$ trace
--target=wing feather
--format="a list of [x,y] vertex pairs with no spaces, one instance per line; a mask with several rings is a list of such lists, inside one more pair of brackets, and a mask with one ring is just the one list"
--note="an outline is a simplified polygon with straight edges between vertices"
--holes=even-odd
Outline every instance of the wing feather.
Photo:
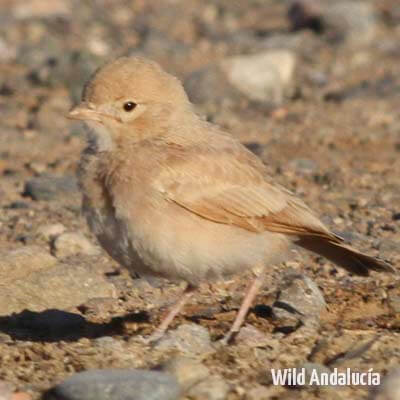
[[328,239],[340,242],[312,213],[302,201],[287,190],[269,182],[266,169],[262,162],[240,144],[236,145],[232,141],[232,146],[217,153],[206,151],[196,150],[187,157],[181,158],[174,164],[168,163],[169,167],[160,174],[158,182],[166,199],[202,217],[218,223],[234,225],[255,232],[270,231],[283,233],[291,235],[315,235],[330,238]]

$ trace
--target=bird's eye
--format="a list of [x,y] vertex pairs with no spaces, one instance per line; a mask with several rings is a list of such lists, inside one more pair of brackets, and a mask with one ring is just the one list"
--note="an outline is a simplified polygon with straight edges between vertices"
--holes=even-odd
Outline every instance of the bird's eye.
[[124,103],[123,107],[126,112],[130,112],[131,111],[135,108],[137,104],[131,101],[127,101],[129,102]]

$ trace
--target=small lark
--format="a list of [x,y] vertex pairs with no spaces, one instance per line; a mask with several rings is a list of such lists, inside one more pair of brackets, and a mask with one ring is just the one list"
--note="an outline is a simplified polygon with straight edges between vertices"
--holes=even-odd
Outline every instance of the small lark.
[[[291,246],[296,245],[321,255],[355,274],[367,275],[369,270],[394,272],[393,268],[384,262],[362,253],[343,243],[342,239],[330,231],[299,198],[273,182],[262,161],[231,136],[196,115],[179,80],[165,72],[158,64],[140,57],[121,57],[99,69],[85,86],[81,103],[70,112],[70,118],[84,120],[89,128],[89,145],[82,157],[79,172],[80,183],[83,194],[83,210],[90,228],[109,255],[126,268],[142,276],[154,276],[187,282],[187,289],[151,338],[156,339],[162,335],[200,282],[216,280],[251,269],[270,266],[289,257]],[[234,323],[225,338],[225,343],[238,331],[262,282],[262,273],[256,276],[247,293]]]

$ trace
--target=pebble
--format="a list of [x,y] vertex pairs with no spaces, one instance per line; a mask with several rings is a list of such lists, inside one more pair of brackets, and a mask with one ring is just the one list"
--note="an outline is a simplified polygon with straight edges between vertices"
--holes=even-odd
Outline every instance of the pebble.
[[390,293],[388,297],[388,300],[389,306],[395,313],[399,313],[400,315],[400,297],[399,295],[395,295]]
[[293,1],[290,5],[288,11],[288,17],[291,24],[292,30],[297,30],[307,28],[320,33],[323,28],[322,13],[322,5],[320,1],[312,0],[300,0],[298,1]]
[[394,221],[400,221],[400,212],[395,212],[394,214],[393,212],[392,219]]
[[314,160],[308,159],[294,159],[294,160],[290,162],[290,164],[293,168],[301,173],[306,174],[310,174],[314,173],[317,169],[317,164]]
[[59,223],[55,223],[57,224],[51,224],[42,226],[37,229],[37,234],[38,236],[43,238],[47,241],[49,241],[53,240],[58,236],[65,232],[66,228],[63,224]]
[[396,400],[400,399],[400,368],[392,369],[383,379],[380,386],[375,386],[371,388],[370,393],[368,399],[371,400]]
[[49,309],[54,309],[65,310],[79,305],[94,297],[115,297],[116,295],[114,286],[105,279],[103,275],[96,270],[96,268],[89,265],[78,265],[58,264],[53,267],[37,272],[31,274],[23,278],[14,281],[1,288],[2,292],[0,299],[0,315],[8,315],[14,312],[17,313],[25,309],[33,311],[43,311]]
[[54,176],[43,176],[34,178],[26,182],[23,194],[25,196],[30,197],[34,200],[51,200],[59,196],[63,196],[78,192],[78,188],[76,178],[71,176],[60,177]]
[[185,78],[184,85],[185,89],[191,101],[195,104],[200,104],[205,105],[209,103],[222,103],[233,102],[235,98],[242,95],[235,88],[230,85],[225,74],[223,72],[218,64],[210,64],[210,65],[194,71]]
[[201,382],[190,389],[187,393],[188,397],[193,400],[225,400],[230,390],[230,385],[226,382],[219,376],[214,376]]
[[63,233],[56,238],[53,243],[53,247],[54,253],[58,258],[62,258],[77,254],[81,254],[91,256],[97,255],[101,252],[100,248],[96,246],[90,241],[82,234],[77,232],[66,232],[68,233]]
[[294,273],[290,273],[284,277],[280,287],[277,299],[273,305],[273,311],[278,320],[290,327],[295,327],[301,322],[309,321],[316,322],[319,318],[320,313],[327,307],[323,296],[317,285],[308,277],[301,274]]
[[292,50],[272,49],[249,55],[241,55],[224,59],[215,64],[211,64],[199,70],[195,71],[186,78],[184,85],[192,102],[197,104],[214,103],[221,103],[225,105],[243,100],[243,95],[251,100],[262,102],[267,104],[280,105],[291,89],[296,62],[296,58]]
[[244,345],[250,347],[261,347],[268,346],[271,340],[272,339],[259,330],[251,325],[244,325],[240,330],[235,339],[235,343]]
[[105,316],[111,314],[117,313],[119,306],[119,302],[117,298],[113,298],[107,297],[108,298],[95,297],[97,298],[92,298],[87,301],[79,307],[79,311],[86,316],[90,315]]
[[353,1],[341,0],[343,1],[328,2],[324,12],[324,19],[326,22],[327,28],[334,40],[344,41],[349,46],[357,47],[368,44],[376,37],[378,26],[376,11],[373,4],[365,1]]
[[121,342],[109,336],[102,336],[104,337],[100,337],[93,340],[94,345],[102,348],[106,348],[110,350],[121,352],[123,352],[123,346]]
[[57,259],[51,255],[48,251],[36,245],[27,246],[10,251],[6,251],[0,252],[0,281],[2,285],[4,285],[11,281],[23,278],[34,272],[47,269],[53,266],[57,263]]
[[200,362],[194,359],[182,356],[177,356],[167,361],[167,362],[162,365],[162,370],[171,374],[176,377],[183,391],[185,392],[196,384],[206,379],[210,374],[210,372],[208,368]]
[[45,400],[178,400],[180,393],[180,389],[178,383],[175,378],[168,374],[156,371],[117,369],[105,369],[101,370],[91,370],[82,372],[74,375],[56,386],[46,393],[44,397]]
[[68,15],[71,10],[67,3],[62,0],[54,0],[50,1],[46,0],[30,0],[29,2],[21,1],[17,1],[13,2],[12,11],[13,16],[17,19],[42,18],[53,18]]
[[4,63],[12,61],[16,58],[17,53],[17,49],[15,45],[1,38],[0,41],[0,61]]
[[25,202],[21,201],[13,201],[8,205],[4,208],[18,210],[27,209],[29,208],[29,204]]
[[6,333],[2,332],[0,332],[0,344],[5,343],[12,343],[13,340],[11,336]]
[[226,59],[221,62],[221,66],[223,70],[227,75],[229,82],[243,94],[252,100],[270,103],[278,105],[283,102],[286,90],[289,88],[293,80],[296,61],[296,57],[290,50],[269,50],[255,54],[238,56]]
[[331,41],[337,43],[341,42],[354,46],[359,46],[370,43],[376,36],[378,22],[377,21],[376,11],[373,4],[363,1],[353,1],[341,0],[332,2],[317,0],[299,0],[292,2],[289,8],[288,17],[293,29],[296,30],[306,28],[313,30],[318,33],[323,33]]
[[156,343],[156,348],[160,350],[175,349],[188,354],[200,354],[212,352],[214,351],[208,330],[200,325],[194,324],[182,324],[176,329],[168,332]]

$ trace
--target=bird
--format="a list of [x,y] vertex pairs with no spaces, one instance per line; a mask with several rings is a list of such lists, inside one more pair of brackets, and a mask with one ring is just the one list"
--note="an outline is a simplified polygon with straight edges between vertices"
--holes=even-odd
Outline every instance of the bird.
[[353,274],[367,276],[370,271],[396,272],[389,263],[365,254],[346,244],[341,237],[329,230],[300,198],[275,182],[262,161],[234,137],[198,114],[189,99],[180,80],[167,72],[156,62],[140,56],[121,56],[98,68],[84,86],[80,103],[70,110],[68,117],[84,121],[88,129],[88,144],[81,156],[78,169],[78,180],[83,195],[82,209],[90,228],[105,251],[132,274],[146,278],[161,277],[173,281],[184,281],[187,287],[178,301],[149,338],[150,343],[162,337],[175,317],[203,281],[208,283],[236,275],[248,270],[253,271],[254,277],[231,327],[222,340],[225,344],[231,342],[243,323],[257,293],[262,286],[266,269],[287,259],[293,247],[299,247],[323,256]]

